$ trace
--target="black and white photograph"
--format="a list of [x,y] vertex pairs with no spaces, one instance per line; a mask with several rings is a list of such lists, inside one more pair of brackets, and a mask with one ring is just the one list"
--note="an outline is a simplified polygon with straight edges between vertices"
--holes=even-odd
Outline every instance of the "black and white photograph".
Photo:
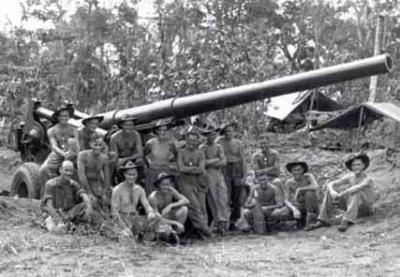
[[71,277],[180,277],[267,277],[387,277],[400,276],[400,70],[400,0],[0,0],[0,276]]

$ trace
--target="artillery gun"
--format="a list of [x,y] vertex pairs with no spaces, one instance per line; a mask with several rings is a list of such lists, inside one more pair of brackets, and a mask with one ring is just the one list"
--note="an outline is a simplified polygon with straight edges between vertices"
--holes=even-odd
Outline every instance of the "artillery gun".
[[[324,68],[266,81],[194,95],[173,98],[123,110],[117,110],[99,114],[105,118],[100,125],[100,133],[106,134],[118,120],[127,115],[137,117],[137,128],[139,132],[145,132],[153,126],[154,120],[171,117],[177,120],[203,113],[239,105],[263,99],[332,84],[369,76],[390,72],[392,68],[392,59],[388,54],[376,56],[352,62]],[[11,188],[11,195],[22,197],[34,198],[38,197],[41,186],[39,176],[39,164],[43,162],[50,150],[47,135],[47,128],[55,123],[53,117],[54,112],[41,106],[39,101],[31,100],[26,115],[25,122],[12,132],[10,137],[14,144],[15,150],[20,152],[23,163],[17,169],[13,177]],[[74,117],[69,120],[69,124],[77,128],[81,126],[81,121],[89,115],[74,110]]]

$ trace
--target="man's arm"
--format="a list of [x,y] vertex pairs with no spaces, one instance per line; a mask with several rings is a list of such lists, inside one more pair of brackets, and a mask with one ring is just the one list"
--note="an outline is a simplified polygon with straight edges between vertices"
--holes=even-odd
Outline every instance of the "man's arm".
[[62,149],[58,146],[58,144],[55,133],[56,133],[56,131],[53,126],[53,128],[48,129],[48,136],[51,147],[52,150],[58,154],[64,157],[67,156],[67,152]]
[[242,166],[243,177],[244,179],[247,174],[247,166],[246,161],[245,152],[243,144],[239,141],[238,144],[239,142],[239,149],[240,157],[242,165]]
[[156,195],[156,191],[153,191],[148,198],[149,203],[151,206],[153,210],[156,215],[160,215],[160,212],[158,208],[158,201]]
[[77,165],[78,169],[78,176],[81,183],[86,192],[91,193],[93,193],[90,188],[86,175],[86,166],[84,161],[85,159],[85,154],[84,152],[80,152],[78,155]]
[[140,187],[139,194],[139,200],[142,205],[144,208],[146,212],[147,217],[150,218],[154,217],[154,212],[146,196],[145,191],[141,188]]
[[117,190],[114,189],[112,192],[111,202],[111,206],[112,214],[117,220],[122,227],[126,230],[129,230],[130,234],[132,234],[129,228],[123,220],[119,212],[119,211],[121,204],[119,195]]
[[171,188],[171,191],[173,195],[173,198],[177,200],[177,201],[170,203],[163,209],[168,211],[166,212],[162,211],[163,214],[169,212],[172,208],[176,208],[182,206],[188,205],[190,202],[186,197],[173,188]]
[[292,181],[290,179],[285,183],[284,188],[284,200],[283,202],[285,206],[286,206],[292,211],[294,218],[298,219],[301,215],[300,212],[295,205],[293,205],[289,199],[290,199],[290,186]]
[[221,167],[225,167],[227,164],[227,160],[223,149],[222,146],[217,144],[217,150],[218,160],[215,164],[215,166]]
[[335,195],[338,194],[337,191],[335,191],[334,187],[340,185],[347,183],[348,183],[351,178],[351,175],[345,175],[338,179],[330,182],[326,185],[327,189],[331,195]]
[[358,184],[356,185],[354,185],[340,193],[341,197],[342,196],[355,193],[365,188],[366,187],[370,186],[372,182],[372,178],[368,176]]
[[313,174],[309,173],[307,173],[306,178],[308,179],[309,183],[309,185],[302,187],[300,187],[296,190],[299,191],[316,190],[318,190],[319,187],[317,182]]
[[245,209],[246,208],[250,208],[254,206],[255,204],[255,194],[254,196],[255,192],[256,186],[252,186],[254,187],[251,187],[249,194],[244,204]]
[[186,173],[193,174],[195,167],[191,166],[185,166],[183,160],[183,155],[181,151],[179,151],[178,154],[178,159],[177,163],[178,167],[178,171],[182,173]]

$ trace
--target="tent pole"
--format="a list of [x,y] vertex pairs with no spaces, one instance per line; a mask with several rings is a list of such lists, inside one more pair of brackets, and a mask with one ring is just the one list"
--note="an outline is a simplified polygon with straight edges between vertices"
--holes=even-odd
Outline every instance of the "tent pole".
[[357,144],[356,148],[357,152],[360,151],[360,145],[361,131],[361,127],[363,122],[363,118],[364,108],[365,107],[361,106],[360,110],[358,126],[357,140]]

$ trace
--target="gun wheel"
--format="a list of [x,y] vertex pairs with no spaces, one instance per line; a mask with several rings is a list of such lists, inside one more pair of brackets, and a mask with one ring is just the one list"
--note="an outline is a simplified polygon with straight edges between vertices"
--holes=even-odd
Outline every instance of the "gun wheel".
[[33,198],[40,199],[40,191],[41,183],[40,185],[39,165],[30,161],[19,166],[16,171],[13,177],[11,187],[11,196],[17,196],[21,198]]

